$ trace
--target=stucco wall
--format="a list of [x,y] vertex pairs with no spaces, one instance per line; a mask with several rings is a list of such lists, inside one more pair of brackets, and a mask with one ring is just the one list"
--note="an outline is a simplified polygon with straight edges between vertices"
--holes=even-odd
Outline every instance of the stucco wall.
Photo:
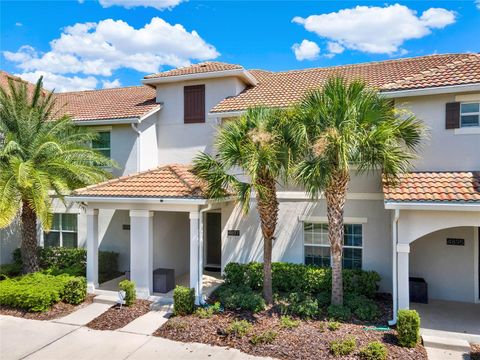
[[[474,233],[475,229],[471,227],[456,227],[437,231],[422,237],[411,244],[410,255],[410,276],[421,277],[425,279],[428,284],[429,298],[432,299],[453,300],[458,301],[473,302],[475,297],[475,265],[474,267],[476,253],[474,243]],[[465,239],[465,246],[454,246],[446,244],[446,238],[458,238]]]
[[17,220],[8,227],[4,229],[0,229],[0,265],[10,263],[13,261],[12,254],[14,250],[20,246],[20,237],[21,239],[20,230],[20,224]]

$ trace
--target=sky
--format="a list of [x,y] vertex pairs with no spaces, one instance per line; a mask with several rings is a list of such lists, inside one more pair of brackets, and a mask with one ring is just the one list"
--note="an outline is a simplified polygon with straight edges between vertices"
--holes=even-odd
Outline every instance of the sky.
[[139,85],[142,77],[148,74],[209,60],[240,64],[249,69],[263,69],[277,71],[348,64],[420,56],[438,53],[480,52],[480,0],[430,1],[262,1],[102,0],[40,1],[11,1],[1,0],[0,5],[0,69],[15,74],[33,82],[43,74],[45,87],[59,91],[73,91]]

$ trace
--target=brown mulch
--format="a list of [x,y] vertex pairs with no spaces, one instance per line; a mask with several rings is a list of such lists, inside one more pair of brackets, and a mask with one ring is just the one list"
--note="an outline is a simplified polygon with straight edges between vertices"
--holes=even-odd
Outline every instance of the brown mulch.
[[91,321],[86,326],[93,329],[100,330],[115,330],[123,327],[137,318],[149,312],[151,302],[146,300],[137,300],[134,304],[128,307],[124,305],[121,308],[119,305],[115,305],[99,316]]
[[[227,311],[221,314],[214,315],[210,318],[203,319],[193,315],[178,317],[173,317],[160,327],[153,335],[173,340],[185,342],[197,342],[214,345],[235,348],[252,355],[271,357],[282,359],[337,359],[329,351],[329,342],[350,336],[354,336],[358,342],[355,352],[348,356],[341,357],[344,359],[358,359],[359,350],[364,346],[373,341],[379,341],[387,346],[389,355],[388,359],[409,360],[427,360],[426,350],[420,345],[413,349],[400,347],[397,343],[395,330],[381,331],[366,331],[364,327],[368,324],[357,321],[342,323],[340,329],[335,331],[328,330],[326,319],[302,321],[298,327],[293,329],[285,329],[281,327],[279,311],[275,307],[257,314],[253,314],[246,312],[235,312]],[[233,320],[247,320],[253,324],[253,330],[247,335],[241,338],[227,334],[226,330]],[[272,344],[251,345],[250,340],[253,335],[257,335],[271,329],[278,333]],[[389,314],[387,310],[375,325],[385,326]],[[378,299],[379,307],[388,309],[380,304],[388,299]]]
[[471,360],[480,360],[480,344],[473,344],[471,345],[471,349],[470,356]]
[[84,302],[80,304],[76,305],[69,304],[62,302],[57,303],[52,306],[48,311],[42,312],[30,312],[26,310],[13,308],[6,306],[0,305],[0,314],[5,315],[37,320],[50,320],[60,318],[70,314],[71,313],[92,303],[93,301],[94,295],[88,294]]

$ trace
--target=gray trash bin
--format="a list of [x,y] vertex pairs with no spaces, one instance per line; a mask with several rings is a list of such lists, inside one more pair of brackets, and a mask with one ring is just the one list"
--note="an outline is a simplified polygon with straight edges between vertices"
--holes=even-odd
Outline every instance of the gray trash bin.
[[153,291],[160,293],[166,293],[173,289],[175,285],[175,276],[174,269],[168,269],[160,268],[153,271]]

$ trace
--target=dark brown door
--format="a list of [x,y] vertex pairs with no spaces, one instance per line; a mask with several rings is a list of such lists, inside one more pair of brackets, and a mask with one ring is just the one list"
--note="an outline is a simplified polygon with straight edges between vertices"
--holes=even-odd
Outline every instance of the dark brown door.
[[216,266],[220,267],[221,263],[221,213],[207,213],[206,216],[206,254],[207,252],[206,261],[206,266]]

